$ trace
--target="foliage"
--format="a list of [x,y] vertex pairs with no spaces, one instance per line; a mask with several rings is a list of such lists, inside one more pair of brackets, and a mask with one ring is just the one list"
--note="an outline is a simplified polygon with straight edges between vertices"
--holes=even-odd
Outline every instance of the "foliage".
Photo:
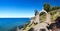
[[44,10],[46,10],[48,12],[55,10],[60,9],[60,6],[53,6],[53,8],[50,4],[46,3],[44,5]]
[[44,11],[45,9],[48,13],[50,10],[50,4],[46,3],[44,5]]
[[31,23],[29,22],[24,25],[24,29]]
[[56,11],[52,11],[51,10],[50,15],[53,15],[57,13]]
[[51,10],[55,10],[60,9],[60,6],[54,6],[54,8],[53,6]]

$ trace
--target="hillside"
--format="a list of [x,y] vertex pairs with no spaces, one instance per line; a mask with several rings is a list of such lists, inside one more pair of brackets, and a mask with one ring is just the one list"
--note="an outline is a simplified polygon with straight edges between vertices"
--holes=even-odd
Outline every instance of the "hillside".
[[[60,8],[59,10],[55,10],[48,12],[51,16],[51,20],[53,23],[55,19],[60,16]],[[41,22],[46,21],[46,15],[43,11],[41,14],[40,12],[40,20]],[[34,22],[33,24],[28,23],[30,24],[26,23],[29,24],[25,26],[24,31],[26,31],[35,26]],[[35,19],[35,17],[33,17],[31,18]]]
[[[48,12],[51,16],[51,21],[54,21],[59,15],[60,17],[60,8],[59,10],[55,10]],[[43,11],[42,13],[44,14],[40,14],[40,20],[42,21],[46,21],[46,15]]]

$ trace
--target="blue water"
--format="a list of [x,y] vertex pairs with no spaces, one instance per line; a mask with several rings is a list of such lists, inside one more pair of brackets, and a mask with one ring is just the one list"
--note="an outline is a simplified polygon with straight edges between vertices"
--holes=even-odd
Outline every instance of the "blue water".
[[30,19],[28,18],[0,18],[0,31],[7,31],[12,28],[16,26],[18,26],[26,23],[30,21]]

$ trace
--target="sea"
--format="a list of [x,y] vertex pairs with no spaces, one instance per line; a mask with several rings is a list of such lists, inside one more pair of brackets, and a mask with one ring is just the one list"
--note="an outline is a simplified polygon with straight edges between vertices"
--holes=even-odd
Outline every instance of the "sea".
[[13,28],[17,26],[23,25],[30,21],[30,18],[0,18],[0,31],[8,31]]

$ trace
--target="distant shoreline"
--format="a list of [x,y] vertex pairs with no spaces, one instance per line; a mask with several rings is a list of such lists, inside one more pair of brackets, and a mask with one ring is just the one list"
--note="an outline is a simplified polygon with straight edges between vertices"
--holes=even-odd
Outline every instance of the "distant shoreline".
[[[8,19],[8,18],[7,17],[7,19]],[[24,18],[23,17],[23,19],[24,19]],[[29,17],[29,19],[30,19],[30,18]]]

